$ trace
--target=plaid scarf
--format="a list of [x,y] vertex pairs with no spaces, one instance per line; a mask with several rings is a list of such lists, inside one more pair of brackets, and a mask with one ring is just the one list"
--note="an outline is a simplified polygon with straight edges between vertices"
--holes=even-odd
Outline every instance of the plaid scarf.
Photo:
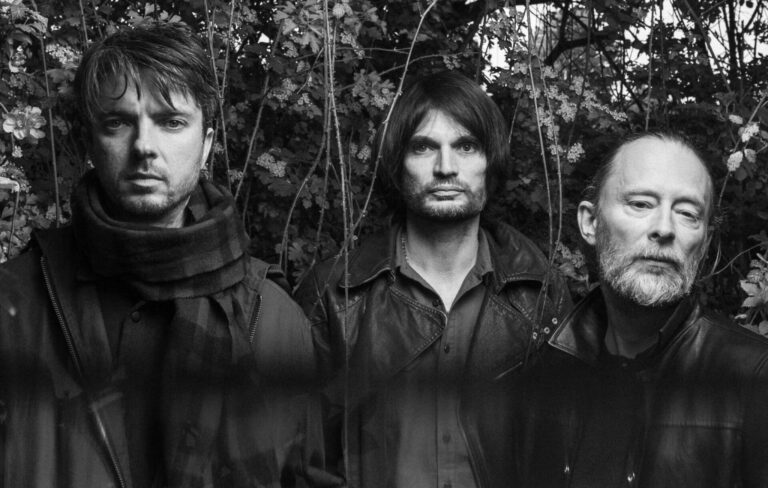
[[142,299],[149,301],[173,301],[175,310],[171,324],[169,342],[169,358],[177,372],[214,378],[224,376],[245,352],[233,350],[240,341],[233,341],[233,336],[242,332],[246,320],[234,298],[247,272],[248,260],[247,248],[249,241],[237,216],[232,197],[210,182],[202,180],[191,196],[187,209],[194,216],[200,216],[190,225],[172,229],[126,223],[112,219],[102,207],[95,171],[91,171],[84,176],[74,195],[73,225],[78,245],[93,272],[100,277],[118,279],[137,292]]
[[[267,484],[277,476],[273,446],[255,445],[252,435],[259,435],[251,424],[258,395],[262,394],[255,372],[255,362],[248,338],[248,313],[242,304],[255,291],[245,284],[249,272],[248,239],[237,216],[231,196],[210,182],[202,181],[192,195],[186,209],[195,219],[191,224],[178,229],[157,228],[116,221],[107,215],[101,203],[96,174],[92,171],[85,175],[73,198],[73,225],[78,245],[91,269],[98,276],[121,280],[147,301],[170,301],[174,305],[162,375],[163,388],[162,415],[166,482],[172,487],[208,487],[217,476],[215,465],[226,464],[231,471],[247,479],[260,478]],[[234,482],[227,486],[245,486]]]

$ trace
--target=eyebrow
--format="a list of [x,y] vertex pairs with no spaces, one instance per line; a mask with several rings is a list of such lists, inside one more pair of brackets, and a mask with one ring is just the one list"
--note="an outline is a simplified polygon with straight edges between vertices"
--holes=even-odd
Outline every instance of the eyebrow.
[[[428,136],[420,135],[415,135],[409,140],[409,144],[423,144],[435,146],[438,146],[439,144],[436,140]],[[453,147],[468,143],[472,143],[480,145],[479,139],[469,134],[467,134],[459,137],[455,140],[450,143]]]
[[[652,190],[630,190],[621,194],[622,199],[626,200],[633,196],[647,196],[660,199],[660,195]],[[682,197],[675,199],[675,203],[680,202],[692,204],[701,209],[707,208],[707,205],[705,201],[689,195],[683,195]]]
[[[166,107],[149,115],[153,118],[161,118],[178,116],[191,117],[194,112],[181,110],[170,107]],[[101,119],[108,117],[116,116],[129,118],[135,115],[135,112],[129,110],[117,109],[112,110],[106,110],[97,114],[97,117]]]

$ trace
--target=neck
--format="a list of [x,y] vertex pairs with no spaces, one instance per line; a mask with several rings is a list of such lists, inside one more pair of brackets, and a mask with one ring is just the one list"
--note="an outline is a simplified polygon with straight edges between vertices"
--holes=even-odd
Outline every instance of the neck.
[[437,222],[421,218],[408,214],[406,218],[406,228],[405,253],[409,264],[439,295],[446,309],[450,309],[457,294],[466,276],[476,263],[478,247],[479,216],[460,222]]
[[658,332],[673,314],[678,304],[659,307],[651,307],[639,305],[617,294],[608,285],[602,284],[602,290],[606,305],[608,324],[605,337],[605,343],[608,350],[611,354],[632,358],[654,346],[658,339]]
[[479,217],[460,222],[437,222],[416,217],[409,214],[406,218],[407,246],[407,252],[409,263],[427,271],[447,273],[465,269],[469,271],[476,261],[478,245]]

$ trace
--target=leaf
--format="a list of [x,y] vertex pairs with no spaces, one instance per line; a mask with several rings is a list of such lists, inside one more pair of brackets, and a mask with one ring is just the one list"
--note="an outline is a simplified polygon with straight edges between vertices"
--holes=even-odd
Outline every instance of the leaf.
[[762,320],[758,326],[758,330],[760,334],[764,336],[768,336],[768,320],[764,320],[763,322]]
[[755,296],[760,292],[760,288],[757,284],[749,282],[745,280],[741,280],[740,283],[741,288],[750,296]]

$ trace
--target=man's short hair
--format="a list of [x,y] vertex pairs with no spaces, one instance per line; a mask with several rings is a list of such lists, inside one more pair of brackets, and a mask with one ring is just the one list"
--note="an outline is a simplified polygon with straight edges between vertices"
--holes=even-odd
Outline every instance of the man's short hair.
[[498,107],[476,82],[455,71],[443,71],[416,80],[397,101],[386,130],[379,128],[374,149],[380,151],[379,176],[383,192],[393,210],[401,210],[403,206],[402,191],[403,167],[410,140],[428,113],[433,110],[440,111],[449,116],[471,133],[479,142],[487,161],[486,178],[486,193],[491,196],[497,185],[503,181],[510,155],[506,122]]
[[710,166],[698,148],[685,136],[677,133],[658,131],[636,133],[619,140],[609,151],[606,157],[602,159],[592,179],[583,192],[582,199],[592,203],[599,212],[599,200],[606,183],[613,170],[622,149],[635,142],[644,139],[655,139],[665,142],[676,143],[692,152],[701,163],[709,178],[710,190],[710,196],[707,212],[708,219],[711,221],[715,213],[714,184]]
[[171,106],[171,93],[181,93],[197,103],[203,112],[203,129],[211,127],[217,102],[216,80],[209,58],[200,41],[184,24],[153,22],[117,32],[94,44],[87,50],[76,72],[74,87],[82,122],[87,128],[91,125],[100,111],[99,100],[108,81],[123,79],[126,89],[132,82],[140,95],[141,81],[148,83],[163,100]]

